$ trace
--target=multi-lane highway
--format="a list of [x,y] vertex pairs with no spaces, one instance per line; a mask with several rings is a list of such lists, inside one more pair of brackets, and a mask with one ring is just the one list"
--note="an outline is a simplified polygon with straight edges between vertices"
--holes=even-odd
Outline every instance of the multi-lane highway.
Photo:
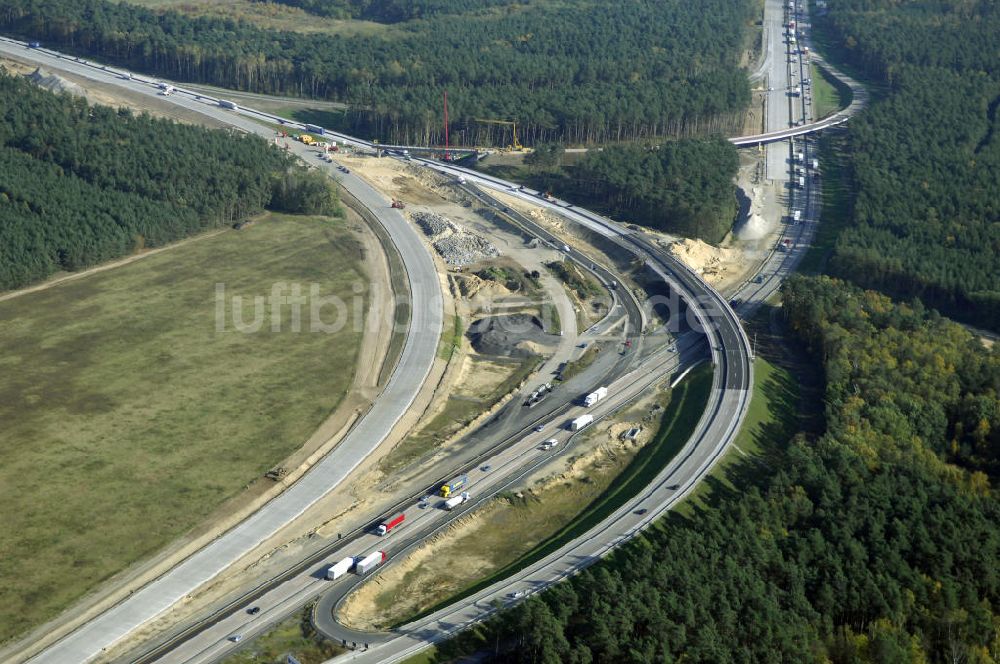
[[[491,455],[482,457],[475,467],[465,470],[470,482],[463,488],[472,494],[471,500],[453,512],[442,510],[442,498],[416,496],[392,510],[406,513],[404,524],[388,536],[381,537],[368,530],[354,534],[326,552],[324,557],[303,568],[295,577],[278,584],[219,619],[197,634],[177,644],[162,660],[190,664],[214,661],[236,648],[231,638],[236,635],[247,638],[267,629],[270,624],[326,591],[334,591],[319,604],[337,601],[353,589],[359,577],[349,574],[334,582],[324,580],[325,572],[331,565],[347,556],[358,557],[377,551],[385,551],[391,560],[399,559],[411,548],[446,525],[453,519],[482,503],[556,456],[572,451],[573,436],[565,427],[566,422],[586,411],[601,418],[635,398],[639,393],[667,376],[682,363],[689,366],[703,357],[699,339],[692,334],[678,341],[677,353],[663,348],[649,357],[641,366],[609,384],[611,396],[589,410],[575,403],[559,411],[540,432],[529,428],[511,444],[498,447]],[[377,635],[362,637],[327,620],[319,619],[316,626],[333,638],[377,642],[384,640]],[[554,438],[560,442],[555,448],[544,449],[541,442]],[[252,606],[261,610],[252,614],[245,611]]]
[[[725,451],[739,429],[749,404],[752,382],[752,360],[749,342],[734,312],[715,290],[643,234],[635,233],[610,220],[562,201],[493,177],[451,165],[424,160],[426,167],[465,181],[466,185],[504,192],[544,206],[572,221],[583,225],[636,254],[691,306],[693,328],[705,335],[716,371],[709,403],[692,437],[676,457],[646,489],[588,532],[515,575],[416,622],[404,626],[387,635],[367,635],[337,626],[324,611],[337,605],[358,583],[347,583],[335,588],[319,603],[317,622],[332,637],[371,646],[350,656],[364,662],[396,662],[492,614],[498,601],[502,604],[540,590],[592,564],[609,551],[634,536],[693,489]],[[660,369],[643,365],[636,370],[642,376]]]
[[[365,661],[395,661],[493,612],[492,600],[506,601],[509,593],[533,592],[590,564],[616,545],[630,538],[688,493],[718,460],[738,430],[748,406],[752,381],[751,348],[733,309],[718,293],[648,238],[597,215],[506,182],[448,164],[418,160],[426,166],[452,177],[462,176],[471,189],[502,191],[547,207],[571,221],[595,231],[644,260],[688,304],[694,326],[704,333],[716,372],[710,403],[692,438],[677,457],[647,489],[591,531],[508,580],[400,630],[368,652],[355,654]],[[107,612],[55,643],[35,659],[40,662],[85,662],[169,608],[174,602],[202,585],[333,488],[383,439],[408,406],[428,370],[442,322],[439,283],[426,249],[402,216],[387,208],[385,199],[355,176],[343,176],[344,184],[386,227],[403,256],[414,297],[414,318],[399,366],[375,407],[335,450],[299,482],[246,521]],[[44,49],[27,49],[23,43],[0,39],[0,52],[148,94],[156,94],[156,79],[132,76]],[[215,98],[178,88],[169,100],[248,131],[269,136],[271,132],[257,121],[278,122],[278,117],[252,109],[222,110]],[[501,450],[493,472],[478,478],[485,497],[492,486],[502,486],[531,462],[538,443],[529,436],[508,450]],[[211,626],[204,641],[190,641],[180,647],[192,647],[191,657],[179,660],[180,650],[172,651],[167,661],[210,661],[216,652],[204,643],[218,644],[248,623],[245,614],[235,612]],[[649,358],[619,380],[619,397],[604,406],[610,409],[654,377],[658,380],[676,367],[677,358]],[[772,255],[779,264],[765,270],[768,280],[746,285],[738,295],[740,308],[748,307],[768,296],[791,268],[798,250]],[[824,121],[769,131],[762,135],[730,139],[738,145],[784,140],[789,136],[810,133],[844,121],[843,112]],[[274,610],[301,604],[326,582],[313,578],[298,586],[283,584],[274,588]],[[438,528],[446,519],[430,507],[409,525],[412,530]],[[334,133],[333,137],[362,149],[377,149],[373,144]],[[247,635],[262,630],[269,622],[262,619],[246,630]],[[814,212],[815,202],[806,197],[801,205]],[[797,237],[802,239],[812,226],[803,223]],[[691,342],[687,336],[679,343],[683,352]],[[528,453],[516,454],[522,445]],[[611,274],[599,276],[607,283]]]
[[[798,0],[789,3],[787,8],[782,0],[766,0],[765,7],[763,44],[766,53],[761,67],[761,78],[767,81],[765,119],[766,131],[762,133],[730,138],[730,142],[740,147],[780,143],[792,138],[810,135],[844,123],[863,108],[867,101],[867,93],[859,83],[825,62],[812,48],[806,3]],[[827,117],[815,118],[811,101],[811,63],[820,66],[851,91],[852,99],[848,106]]]
[[[385,197],[358,177],[345,177],[342,184],[377,216],[392,239],[405,266],[411,292],[412,312],[405,344],[393,374],[372,407],[334,449],[297,482],[251,516],[133,594],[53,644],[31,660],[36,662],[76,664],[92,659],[202,586],[338,486],[386,437],[411,404],[422,385],[437,351],[443,315],[442,293],[435,266],[419,235],[399,212],[388,207]],[[99,68],[6,40],[0,41],[0,51],[100,80],[117,80],[124,86],[156,95],[156,91],[140,79],[123,80]],[[250,132],[270,137],[274,132],[250,120],[188,96],[177,94],[170,99]]]
[[[430,292],[429,300],[414,308],[414,318],[401,363],[377,405],[343,442],[310,473],[263,509],[138,592],[54,644],[35,657],[38,662],[76,662],[90,660],[204,584],[337,485],[384,436],[406,408],[426,373],[426,365],[416,370],[403,370],[421,359],[420,349],[436,344],[441,312],[439,287],[428,254],[400,215],[385,210],[383,198],[358,179],[345,177],[345,184],[355,196],[376,210],[396,241],[406,264],[415,304],[420,296]],[[687,478],[676,483],[690,487],[702,476],[735,434],[748,403],[751,375],[748,344],[735,316],[721,297],[685,267],[660,253],[659,249],[608,220],[574,209],[571,218],[635,250],[687,301],[710,340],[711,355],[718,369],[711,404],[699,428],[699,440],[684,458],[693,460]],[[24,49],[25,45],[3,41],[0,49],[18,50],[17,56],[155,95],[156,80],[126,75],[42,49]],[[214,116],[248,131],[267,132],[246,119],[278,120],[249,108],[230,113],[212,105],[219,101],[177,87],[170,100]],[[511,190],[513,183],[486,183],[481,176],[466,172],[481,184]],[[418,344],[414,339],[429,337],[420,330],[430,330],[434,344]],[[339,139],[369,149],[368,143],[338,135]],[[565,213],[568,203],[545,201]],[[657,514],[660,506],[653,505],[648,513]]]

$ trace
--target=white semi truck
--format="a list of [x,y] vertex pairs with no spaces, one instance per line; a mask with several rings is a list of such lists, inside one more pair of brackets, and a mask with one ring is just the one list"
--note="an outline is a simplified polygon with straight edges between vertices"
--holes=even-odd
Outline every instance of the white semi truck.
[[608,388],[603,386],[596,389],[595,391],[588,394],[584,397],[584,405],[587,407],[591,407],[608,396]]
[[386,556],[384,551],[375,551],[357,562],[355,566],[355,573],[362,576],[366,574],[380,565],[385,561]]
[[570,423],[569,429],[572,431],[578,431],[584,428],[594,421],[593,415],[586,414],[574,419]]
[[444,502],[444,509],[450,511],[469,500],[472,496],[467,492],[463,492],[450,498]]
[[355,562],[353,557],[347,557],[332,565],[327,569],[326,578],[329,580],[334,580],[346,574],[353,567]]

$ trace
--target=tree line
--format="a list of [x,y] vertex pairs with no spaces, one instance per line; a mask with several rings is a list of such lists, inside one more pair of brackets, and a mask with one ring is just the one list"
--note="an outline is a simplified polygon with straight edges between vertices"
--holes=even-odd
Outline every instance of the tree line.
[[849,124],[846,151],[851,154],[850,186],[856,193],[850,215],[851,226],[839,237],[829,266],[833,273],[902,298],[917,297],[957,319],[1000,330],[1000,116],[1000,71],[997,67],[997,36],[1000,32],[1000,12],[996,3],[983,0],[964,2],[865,0],[829,0],[827,14],[817,19],[817,26],[841,46],[835,52],[872,81],[884,87],[887,94]]
[[752,0],[706,0],[695,6],[681,0],[624,0],[608,3],[536,2],[498,10],[488,2],[441,0],[425,3],[311,3],[308,8],[346,6],[353,15],[389,11],[390,6],[409,7],[410,12],[432,5],[446,11],[394,24],[390,33],[353,36],[273,31],[238,21],[205,17],[193,18],[174,11],[159,12],[108,0],[11,0],[0,7],[0,29],[41,40],[68,51],[94,55],[113,63],[173,79],[273,94],[292,94],[333,99],[350,105],[337,128],[384,141],[417,144],[443,144],[442,93],[448,90],[453,143],[473,144],[510,144],[510,129],[479,123],[479,118],[517,121],[521,142],[561,141],[578,144],[738,130],[749,99],[749,83],[738,62],[756,6]]
[[997,478],[1000,436],[1000,353],[987,351],[968,332],[918,304],[894,304],[887,297],[826,278],[792,278],[782,294],[788,322],[825,368],[826,431],[816,440],[800,433],[786,445],[768,447],[762,461],[739,461],[730,475],[737,489],[715,482],[709,504],[688,515],[670,514],[642,536],[568,582],[558,584],[439,650],[441,660],[471,649],[492,660],[535,663],[670,662],[742,663],[785,662],[911,664],[958,662],[984,664],[1000,660],[1000,500],[989,484]]
[[511,0],[273,0],[254,0],[260,2],[271,2],[300,8],[309,13],[318,16],[342,19],[361,19],[390,24],[421,18],[426,18],[443,14],[459,14],[487,8],[507,6],[511,4]]
[[[725,139],[717,137],[703,139],[681,139],[656,145],[615,145],[588,151],[584,159],[574,165],[564,164],[564,150],[562,144],[544,143],[538,145],[533,153],[525,157],[526,168],[510,174],[501,167],[495,171],[503,175],[524,178],[534,187],[551,191],[620,220],[634,223],[670,233],[699,238],[717,244],[730,230],[738,210],[734,181],[739,165],[738,150]],[[490,169],[488,159],[483,166]]]
[[269,206],[284,210],[317,213],[335,212],[339,206],[331,184],[324,176],[306,173],[291,158],[261,138],[228,131],[207,129],[88,103],[81,98],[53,94],[0,69],[0,289],[18,288],[62,270],[78,270],[147,247],[159,246],[207,229],[239,222]]
[[737,209],[734,181],[739,165],[737,149],[723,138],[670,141],[651,148],[634,145],[614,146],[591,152],[571,173],[579,192],[587,192],[585,197],[623,219],[659,230],[703,239],[714,244],[722,240],[733,224]]

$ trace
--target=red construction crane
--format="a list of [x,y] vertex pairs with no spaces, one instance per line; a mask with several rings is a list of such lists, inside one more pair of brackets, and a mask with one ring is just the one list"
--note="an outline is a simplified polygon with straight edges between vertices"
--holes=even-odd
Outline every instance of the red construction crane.
[[444,121],[445,143],[444,161],[450,161],[449,146],[449,123],[448,114],[447,91],[445,90],[443,94],[444,106]]

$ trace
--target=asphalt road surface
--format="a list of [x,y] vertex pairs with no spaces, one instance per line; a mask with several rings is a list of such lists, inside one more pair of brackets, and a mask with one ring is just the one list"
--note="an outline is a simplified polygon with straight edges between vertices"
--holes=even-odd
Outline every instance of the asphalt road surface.
[[[689,366],[705,357],[698,336],[688,334],[678,345],[678,353],[663,350],[650,358],[639,368],[608,385],[611,396],[589,409],[577,404],[560,411],[541,432],[530,430],[512,445],[502,447],[491,456],[481,459],[477,467],[468,471],[469,482],[463,489],[471,494],[471,500],[453,511],[443,510],[443,498],[428,494],[428,500],[415,499],[396,510],[405,513],[407,519],[397,529],[382,538],[370,531],[345,539],[342,544],[293,578],[279,584],[175,647],[162,658],[164,662],[191,664],[216,661],[239,647],[229,638],[239,634],[242,641],[265,631],[276,622],[326,591],[334,590],[323,598],[323,602],[336,602],[356,587],[359,577],[351,572],[333,582],[325,580],[327,569],[334,563],[346,557],[364,556],[375,551],[385,551],[390,559],[400,558],[412,547],[488,499],[554,456],[572,452],[573,435],[566,428],[566,422],[587,411],[598,418],[603,417],[635,398],[640,392],[667,376],[683,362]],[[319,618],[316,627],[333,638],[374,642],[385,640],[393,635],[364,635],[343,629],[331,620]],[[552,449],[543,449],[542,442],[552,438],[560,442]],[[252,615],[246,611],[253,605],[261,610]]]
[[[372,408],[360,419],[335,449],[317,463],[305,476],[244,521],[132,595],[42,651],[29,661],[56,664],[77,664],[92,659],[202,586],[280,529],[337,486],[385,439],[394,425],[407,410],[426,378],[437,351],[443,316],[441,287],[433,262],[419,235],[397,210],[389,208],[386,198],[354,175],[342,177],[343,185],[378,217],[395,243],[407,272],[413,305],[409,331],[396,369]],[[2,40],[0,51],[99,80],[110,80],[139,91],[157,94],[140,81],[117,79],[97,68]],[[178,103],[254,133],[271,138],[273,131],[241,116],[176,93],[170,98]]]
[[[642,259],[690,305],[695,331],[705,333],[716,370],[708,406],[700,419],[695,432],[675,459],[640,493],[598,525],[540,561],[474,595],[457,602],[429,616],[394,630],[390,635],[370,635],[342,628],[317,610],[316,622],[331,636],[371,646],[344,656],[354,662],[398,662],[492,614],[498,605],[509,604],[578,572],[637,534],[694,489],[732,442],[745,416],[752,388],[752,364],[749,342],[734,312],[716,291],[645,236],[628,231],[616,223],[562,201],[517,186],[512,183],[455,166],[423,160],[424,165],[465,180],[468,184],[509,193],[546,207],[572,221],[579,223],[626,247]],[[358,584],[348,582],[320,602],[324,610],[334,606]],[[641,365],[637,371],[649,374],[650,368]]]
[[[514,194],[544,205],[632,250],[691,304],[696,326],[704,329],[717,372],[709,405],[692,438],[681,453],[642,494],[583,537],[568,544],[562,550],[491,589],[398,631],[390,641],[371,651],[354,655],[366,661],[396,661],[492,612],[491,600],[509,601],[507,593],[532,592],[595,561],[614,546],[630,538],[691,490],[721,455],[739,427],[748,405],[752,376],[749,344],[731,308],[719,295],[690,270],[667,255],[643,236],[628,232],[615,223],[561,201],[538,199],[538,192],[523,191]],[[109,78],[118,84],[155,95],[151,79],[126,80],[93,64],[60,57],[47,50],[28,49],[16,42],[2,41],[0,52],[8,49],[21,57],[107,82]],[[236,113],[219,109],[215,100],[180,89],[170,100],[250,131],[271,135],[246,117],[277,121],[276,117],[245,108]],[[788,135],[819,130],[847,119],[835,116],[821,123],[780,129],[762,136],[731,139],[738,144],[782,140]],[[437,163],[437,170],[463,175],[478,186],[513,192],[513,184]],[[385,200],[354,177],[344,177],[345,185],[368,205],[385,206]],[[746,293],[745,303],[757,301],[766,294],[764,289]],[[370,148],[368,143],[340,135],[332,135],[339,140]],[[389,228],[394,214],[379,210],[379,216]],[[411,275],[415,293],[427,284]],[[84,661],[85,657],[74,659],[38,659],[38,661]],[[795,70],[787,58],[780,60],[789,73]],[[111,622],[128,622],[127,613],[116,616]],[[785,48],[784,41],[780,39],[768,42]],[[640,503],[646,511],[641,515],[634,513]],[[437,325],[440,329],[440,306],[436,307]],[[789,103],[789,118],[794,117],[794,107]],[[132,602],[132,598],[101,618]],[[105,639],[108,635],[99,631],[93,634]],[[185,568],[186,563],[162,578]],[[808,195],[802,205],[810,206]],[[802,61],[798,69],[801,81]],[[58,645],[69,642],[75,634]]]

